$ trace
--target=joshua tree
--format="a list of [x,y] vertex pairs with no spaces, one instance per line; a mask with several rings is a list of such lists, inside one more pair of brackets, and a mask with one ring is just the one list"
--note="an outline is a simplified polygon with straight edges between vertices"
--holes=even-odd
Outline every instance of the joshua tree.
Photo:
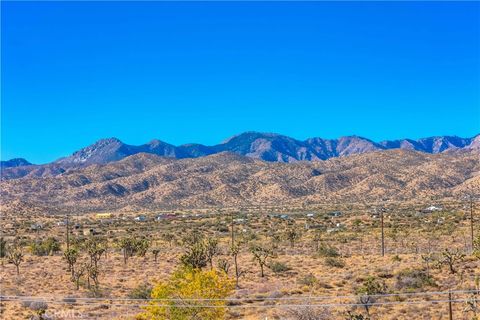
[[83,264],[77,268],[73,271],[72,280],[75,284],[76,285],[76,289],[79,290],[80,285],[80,281],[81,277],[85,274],[88,265],[87,264]]
[[135,241],[135,252],[136,252],[138,256],[143,257],[145,256],[150,246],[150,242],[149,240],[145,238],[142,238]]
[[250,249],[250,251],[253,255],[254,260],[259,264],[261,271],[261,277],[264,277],[264,267],[267,263],[267,260],[274,257],[274,254],[272,250],[268,248],[264,247],[260,245],[253,245]]
[[271,242],[271,247],[275,249],[278,249],[280,243],[282,238],[281,239],[281,234],[277,233],[275,230],[271,230],[269,234]]
[[190,267],[194,269],[199,269],[204,268],[207,264],[208,259],[206,250],[205,246],[203,242],[198,242],[188,247],[186,252],[182,255],[180,259],[183,265]]
[[431,275],[430,274],[430,263],[434,258],[432,254],[433,253],[428,253],[424,255],[421,255],[421,257],[424,263],[425,263],[427,276]]
[[290,243],[291,248],[293,248],[295,247],[295,243],[301,236],[300,232],[297,230],[296,230],[295,226],[290,227],[292,228],[287,229],[286,233],[286,237]]
[[[86,269],[87,273],[88,279],[91,279],[93,281],[94,287],[93,287],[95,294],[98,290],[99,286],[99,278],[100,272],[99,268],[95,265],[91,264],[88,264]],[[88,281],[89,287],[90,289],[90,281]]]
[[106,249],[105,244],[103,244],[107,241],[99,238],[92,237],[85,242],[85,248],[90,258],[90,264],[94,266],[96,268],[98,268],[98,263],[100,260]]
[[157,259],[160,252],[160,249],[156,248],[154,249],[152,249],[152,253],[154,256],[154,261],[157,262]]
[[241,250],[241,242],[236,242],[231,248],[231,254],[233,258],[234,262],[235,272],[236,286],[238,289],[239,285],[239,279],[242,273],[239,268],[238,261],[238,256]]
[[230,263],[225,259],[219,259],[217,263],[219,269],[226,273],[227,274],[228,274],[230,267]]
[[172,243],[173,243],[175,239],[173,234],[171,233],[163,233],[161,236],[161,237],[164,241],[168,242],[170,248],[171,246],[172,248]]
[[457,249],[455,250],[445,249],[442,253],[442,258],[441,262],[449,267],[449,269],[451,274],[455,274],[457,272],[456,271],[455,267],[456,263],[461,261],[465,258],[465,254],[464,254]]
[[358,297],[359,303],[363,305],[367,314],[367,318],[370,318],[369,310],[372,305],[375,301],[375,299],[373,295],[382,294],[386,292],[386,286],[384,282],[376,279],[371,276],[364,281],[363,285],[356,290]]
[[77,249],[73,248],[68,248],[64,253],[64,258],[66,261],[68,265],[68,271],[72,272],[71,273],[72,279],[74,276],[74,270],[75,264],[77,260],[79,253]]
[[53,255],[61,250],[61,246],[59,241],[55,238],[54,237],[50,237],[45,241],[44,245],[49,255]]
[[124,263],[125,265],[127,263],[127,259],[132,256],[135,252],[136,248],[134,239],[130,237],[126,237],[128,238],[123,238],[118,241],[118,246],[122,249],[123,253]]
[[196,229],[186,235],[182,240],[183,244],[186,246],[193,246],[203,241],[204,237],[203,236],[199,231],[199,230]]
[[205,249],[206,257],[210,265],[210,268],[213,269],[213,258],[219,253],[218,240],[217,240],[213,238],[209,238],[205,240]]
[[14,264],[16,268],[17,276],[19,275],[19,266],[23,261],[24,256],[20,248],[21,247],[16,246],[10,249],[9,249],[7,254],[8,262]]

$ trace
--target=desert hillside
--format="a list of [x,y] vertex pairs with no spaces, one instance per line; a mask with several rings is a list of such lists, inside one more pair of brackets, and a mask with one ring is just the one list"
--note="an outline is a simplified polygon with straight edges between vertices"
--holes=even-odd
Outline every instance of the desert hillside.
[[478,187],[480,167],[478,150],[459,151],[430,154],[406,150],[387,150],[321,161],[288,163],[268,162],[230,153],[221,153],[194,159],[175,159],[143,153],[133,155],[121,160],[107,164],[73,168],[60,172],[31,171],[24,178],[1,181],[2,208],[7,212],[14,211],[44,210],[55,212],[72,211],[79,212],[128,209],[133,210],[144,209],[149,210],[178,207],[192,208],[216,206],[275,205],[299,205],[335,201],[351,202],[374,201],[384,198],[396,201],[416,199],[441,199],[456,198],[461,191],[469,187]]

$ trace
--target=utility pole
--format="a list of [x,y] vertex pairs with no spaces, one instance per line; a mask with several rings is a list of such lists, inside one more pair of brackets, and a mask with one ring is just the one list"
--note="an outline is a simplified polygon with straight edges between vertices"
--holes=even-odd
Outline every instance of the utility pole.
[[473,194],[470,194],[469,196],[470,208],[470,227],[471,245],[471,249],[473,253],[474,241],[474,209],[474,199]]
[[448,300],[449,306],[449,320],[453,320],[453,316],[452,301],[452,294],[450,290],[448,294],[449,302]]
[[234,214],[232,210],[231,215],[231,244],[232,248],[233,248],[235,244],[234,239]]
[[69,216],[67,213],[66,218],[66,231],[67,247],[67,251],[68,251],[70,247],[69,230]]
[[382,253],[382,257],[385,256],[385,245],[384,228],[384,215],[383,208],[380,209],[381,225],[381,243],[382,249],[381,247]]

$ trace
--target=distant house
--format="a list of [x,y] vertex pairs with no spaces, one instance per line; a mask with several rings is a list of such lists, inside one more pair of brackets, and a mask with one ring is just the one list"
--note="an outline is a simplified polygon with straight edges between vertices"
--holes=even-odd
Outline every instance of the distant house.
[[338,217],[342,216],[342,212],[338,211],[332,211],[334,212],[330,212],[329,211],[328,216],[333,217]]
[[173,214],[160,214],[156,216],[155,220],[158,221],[169,219],[171,219],[175,218],[175,215]]
[[146,220],[146,216],[142,215],[140,215],[134,218],[134,220],[138,222],[145,222]]
[[267,215],[269,216],[267,217],[274,218],[278,218],[287,220],[290,219],[290,216],[286,214],[276,214],[272,213]]
[[314,213],[307,213],[307,215],[305,216],[310,217],[314,217]]
[[434,206],[433,204],[432,206],[430,206],[422,210],[420,210],[420,212],[425,213],[431,213],[437,211],[442,211],[443,209],[444,208]]

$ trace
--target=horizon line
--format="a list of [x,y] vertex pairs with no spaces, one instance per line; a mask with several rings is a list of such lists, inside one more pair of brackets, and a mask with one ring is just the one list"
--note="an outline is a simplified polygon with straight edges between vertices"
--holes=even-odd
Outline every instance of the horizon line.
[[[95,140],[95,141],[77,149],[71,153],[67,155],[44,163],[32,164],[35,165],[49,164],[65,157],[70,156],[83,149],[105,140],[116,140],[123,144],[131,146],[141,146],[157,141],[176,147],[191,145],[199,145],[208,147],[212,147],[228,143],[228,141],[243,134],[247,134],[249,133],[256,134],[280,136],[289,138],[301,142],[306,142],[307,140],[319,138],[325,140],[338,140],[342,138],[352,138],[354,137],[363,139],[378,144],[385,142],[404,140],[409,140],[418,142],[419,140],[431,138],[450,138],[473,139],[480,135],[480,132],[469,137],[464,137],[457,135],[437,135],[425,136],[416,139],[408,138],[386,139],[377,141],[363,136],[352,134],[354,135],[344,135],[333,138],[323,138],[320,136],[314,136],[301,140],[288,135],[274,132],[265,132],[252,130],[248,130],[237,134],[232,135],[222,140],[216,144],[210,145],[194,142],[179,144],[173,144],[160,139],[154,138],[145,143],[139,144],[133,144],[127,143],[123,140],[114,136],[106,138],[100,138]],[[22,159],[30,162],[27,158],[19,156],[7,159],[0,159],[1,162],[5,162],[18,159]]]

